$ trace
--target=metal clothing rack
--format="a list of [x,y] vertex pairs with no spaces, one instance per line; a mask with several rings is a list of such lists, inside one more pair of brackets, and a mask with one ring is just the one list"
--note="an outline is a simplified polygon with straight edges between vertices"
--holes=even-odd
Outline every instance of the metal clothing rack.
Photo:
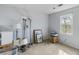
[[32,45],[31,36],[31,19],[29,17],[28,19],[30,22],[30,45]]
[[[27,20],[29,20],[30,24],[29,25],[29,29],[30,33],[29,31],[30,39],[29,46],[33,45],[32,44],[31,37],[31,19],[29,18],[25,19],[24,17],[22,21],[24,21],[22,22],[26,24],[23,24],[24,27],[21,28],[23,28],[22,31],[23,29],[22,34],[22,39],[25,39],[26,38],[25,35],[26,28],[25,28],[27,24],[26,25]],[[13,47],[14,45],[14,40],[15,40],[19,37],[17,37],[18,32],[16,28],[15,33],[16,31],[15,35],[16,39],[14,39],[13,42]]]
[[30,39],[30,46],[32,42],[31,41],[31,19],[30,18],[24,19],[23,17],[23,39],[27,38],[26,37],[25,35],[26,27],[28,27],[28,26],[26,23],[28,19],[30,24],[29,25],[29,29],[30,33],[29,31]]

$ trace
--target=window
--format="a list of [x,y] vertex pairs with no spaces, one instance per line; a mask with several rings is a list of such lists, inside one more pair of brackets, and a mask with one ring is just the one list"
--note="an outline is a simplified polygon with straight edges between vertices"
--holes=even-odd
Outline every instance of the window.
[[73,15],[72,14],[68,14],[66,15],[60,16],[60,33],[65,34],[72,34],[73,30],[73,25],[72,27],[73,21]]

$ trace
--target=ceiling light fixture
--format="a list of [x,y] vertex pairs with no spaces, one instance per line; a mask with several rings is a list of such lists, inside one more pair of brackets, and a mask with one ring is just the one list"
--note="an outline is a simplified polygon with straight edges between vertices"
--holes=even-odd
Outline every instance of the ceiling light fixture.
[[58,7],[64,6],[63,5],[63,4],[59,4]]
[[54,6],[53,9],[56,9]]

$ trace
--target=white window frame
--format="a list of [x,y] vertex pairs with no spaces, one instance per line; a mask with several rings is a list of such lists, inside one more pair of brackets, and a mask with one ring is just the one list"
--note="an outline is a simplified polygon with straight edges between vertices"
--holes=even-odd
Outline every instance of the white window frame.
[[[73,14],[68,14],[60,16],[60,34],[65,34],[72,35],[73,33]],[[61,27],[62,23],[61,24],[62,20],[65,20],[64,17],[68,17],[66,18],[70,17],[71,19],[71,26],[72,30],[71,28],[72,32],[70,33],[63,33],[65,32],[61,31]]]

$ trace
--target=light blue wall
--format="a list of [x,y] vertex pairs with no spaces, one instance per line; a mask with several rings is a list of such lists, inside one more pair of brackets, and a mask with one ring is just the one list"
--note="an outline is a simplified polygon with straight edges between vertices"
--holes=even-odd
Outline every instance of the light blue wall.
[[[53,31],[55,31],[59,33],[60,38],[60,42],[71,46],[77,48],[79,48],[79,6],[77,7],[76,7],[66,10],[52,14],[49,15],[49,33]],[[68,36],[70,35],[64,35],[60,34],[60,16],[65,15],[67,14],[73,14],[73,35]]]
[[[16,24],[22,21],[21,21],[23,17],[27,17],[30,16],[30,18],[31,18],[32,22],[31,25],[32,25],[31,27],[33,27],[31,28],[31,38],[33,38],[32,36],[33,36],[33,31],[34,29],[42,29],[43,30],[43,35],[45,40],[47,38],[47,34],[48,34],[48,15],[47,14],[37,13],[37,12],[36,13],[35,12],[33,13],[32,12],[29,12],[29,9],[27,13],[27,10],[24,10],[24,9],[15,6],[15,7],[11,5],[0,5],[0,29],[1,31],[4,31],[4,29],[5,29],[5,32],[7,29],[8,31],[12,30],[12,31],[15,30]],[[9,25],[13,26],[13,27],[11,27]],[[16,38],[16,36],[13,37]],[[4,28],[3,26],[5,26]],[[8,28],[10,28],[10,30]],[[4,25],[2,26],[2,25]],[[6,28],[5,28],[6,27]],[[15,34],[15,33],[14,33]]]

